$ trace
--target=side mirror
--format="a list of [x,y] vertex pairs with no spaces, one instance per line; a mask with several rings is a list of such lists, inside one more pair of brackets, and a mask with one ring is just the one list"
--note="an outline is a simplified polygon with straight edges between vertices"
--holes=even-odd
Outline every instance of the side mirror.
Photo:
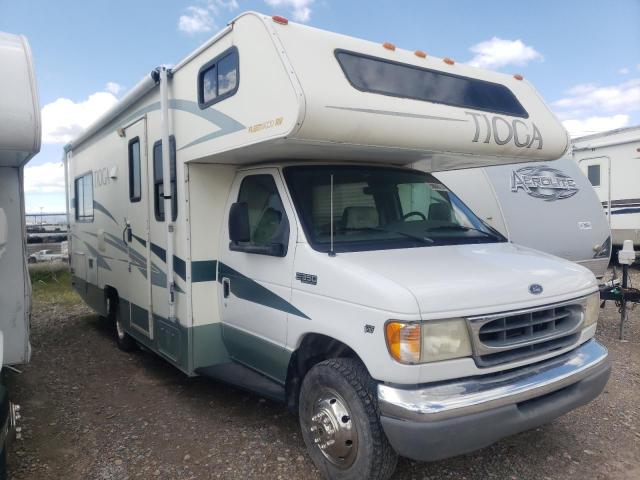
[[232,243],[243,242],[250,242],[250,230],[249,221],[248,206],[246,202],[236,202],[231,205],[228,222],[229,234],[230,239]]

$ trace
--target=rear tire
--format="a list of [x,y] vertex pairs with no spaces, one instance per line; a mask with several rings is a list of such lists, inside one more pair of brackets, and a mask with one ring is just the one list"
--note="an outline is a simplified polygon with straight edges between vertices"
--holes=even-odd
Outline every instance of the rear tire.
[[116,342],[119,349],[126,352],[131,352],[137,348],[137,343],[130,335],[125,332],[122,322],[118,302],[108,298],[107,305],[109,314],[109,318],[112,322],[114,327]]
[[300,394],[299,411],[302,435],[312,460],[326,478],[333,480],[357,480],[361,479],[386,480],[394,473],[398,456],[389,443],[381,426],[377,401],[376,384],[360,361],[349,358],[339,358],[324,361],[316,365],[308,372],[303,381]]

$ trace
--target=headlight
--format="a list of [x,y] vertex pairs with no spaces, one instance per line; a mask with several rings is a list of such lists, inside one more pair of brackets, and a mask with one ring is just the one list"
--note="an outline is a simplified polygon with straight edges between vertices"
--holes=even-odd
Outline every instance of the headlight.
[[586,299],[584,306],[584,326],[585,328],[592,325],[596,323],[598,319],[600,308],[600,297],[599,292],[594,292],[593,294],[589,295]]
[[472,352],[465,319],[451,319],[449,320],[427,321],[423,323],[394,321],[387,322],[385,329],[387,346],[392,357],[400,363],[411,364],[431,362],[470,356]]

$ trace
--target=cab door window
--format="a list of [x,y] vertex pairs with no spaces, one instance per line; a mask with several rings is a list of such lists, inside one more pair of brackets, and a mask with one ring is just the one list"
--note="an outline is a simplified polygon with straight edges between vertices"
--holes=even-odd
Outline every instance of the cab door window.
[[239,203],[246,203],[248,212],[250,236],[249,242],[241,242],[245,246],[263,247],[276,243],[287,244],[289,235],[288,222],[281,198],[279,194],[273,176],[266,174],[246,176],[241,183],[238,199]]

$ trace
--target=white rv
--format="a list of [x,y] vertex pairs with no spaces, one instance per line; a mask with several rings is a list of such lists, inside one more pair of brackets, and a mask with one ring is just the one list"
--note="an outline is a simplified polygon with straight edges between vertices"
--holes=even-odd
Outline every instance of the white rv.
[[[30,49],[25,37],[0,32],[0,63],[2,67],[0,78],[0,354],[3,366],[29,362],[31,350],[29,342],[29,324],[31,300],[31,288],[26,259],[26,232],[24,211],[23,166],[40,150],[40,114],[37,90]],[[0,472],[4,472],[5,442],[10,421],[15,419],[15,407],[10,405],[5,386],[0,385],[0,443],[2,450],[0,462]]]
[[572,156],[589,179],[599,197],[605,212],[609,215],[613,247],[620,248],[625,240],[632,240],[636,245],[640,243],[640,125],[586,136],[572,140]]
[[543,424],[599,395],[611,371],[605,350],[594,338],[599,308],[598,284],[592,272],[576,264],[511,243],[488,227],[433,175],[406,167],[425,159],[430,171],[558,159],[567,149],[568,135],[530,84],[518,77],[472,68],[452,61],[332,33],[256,13],[244,13],[172,69],[158,68],[65,150],[72,239],[69,247],[75,287],[95,310],[115,321],[118,345],[127,351],[140,343],[189,375],[204,375],[238,385],[283,402],[298,412],[303,436],[312,459],[327,478],[389,478],[398,454],[421,460],[433,460],[475,450],[508,435]]
[[451,189],[483,220],[498,231],[512,242],[576,262],[590,269],[598,279],[602,279],[606,273],[611,253],[611,237],[607,218],[597,195],[586,177],[569,156],[552,162],[535,162],[524,165],[510,165],[442,172],[434,175]]

